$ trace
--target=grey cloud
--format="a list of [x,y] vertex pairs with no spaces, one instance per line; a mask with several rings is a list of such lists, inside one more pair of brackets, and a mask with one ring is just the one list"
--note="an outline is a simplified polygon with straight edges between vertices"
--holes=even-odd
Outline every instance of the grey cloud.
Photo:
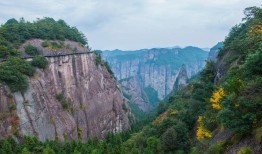
[[164,47],[178,45],[184,46],[187,45],[193,45],[203,47],[209,47],[224,39],[231,27],[240,22],[243,15],[242,11],[246,7],[255,5],[260,7],[261,3],[260,0],[214,0],[210,1],[204,0],[84,0],[47,0],[43,1],[27,0],[22,1],[16,0],[4,1],[0,2],[0,23],[4,23],[8,19],[13,17],[18,19],[21,17],[31,21],[43,17],[52,17],[56,19],[63,19],[71,25],[76,27],[86,34],[90,45],[95,49],[113,49],[117,48],[124,49],[134,49],[156,47]]

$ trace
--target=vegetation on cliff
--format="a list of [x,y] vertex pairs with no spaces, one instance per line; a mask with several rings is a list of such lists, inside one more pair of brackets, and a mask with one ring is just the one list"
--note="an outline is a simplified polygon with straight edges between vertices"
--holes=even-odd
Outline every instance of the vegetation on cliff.
[[[0,30],[0,60],[4,61],[0,63],[0,82],[4,83],[8,85],[12,92],[19,91],[25,91],[28,86],[27,76],[32,76],[34,72],[34,68],[32,66],[40,68],[46,68],[48,64],[45,57],[39,56],[39,52],[37,48],[30,44],[25,47],[25,53],[34,57],[31,63],[28,62],[21,58],[21,54],[18,50],[21,45],[27,40],[37,38],[48,40],[61,40],[61,41],[66,39],[78,42],[84,45],[87,45],[87,40],[85,36],[79,31],[74,27],[70,27],[65,21],[61,20],[56,21],[53,19],[48,17],[32,22],[27,22],[22,18],[18,21],[15,19],[9,19],[5,24],[1,25]],[[51,47],[56,47],[55,45],[51,44]]]
[[44,17],[46,18],[39,19],[33,22],[30,22],[26,21],[22,18],[18,21],[15,19],[9,19],[5,24],[1,25],[0,30],[0,43],[1,53],[2,51],[1,57],[5,57],[9,55],[16,55],[16,53],[12,50],[18,49],[22,43],[23,43],[27,40],[35,38],[38,38],[46,40],[64,40],[66,39],[82,43],[83,45],[87,45],[87,40],[83,33],[79,31],[74,27],[70,27],[66,22],[60,19],[61,20],[56,21],[52,18]]

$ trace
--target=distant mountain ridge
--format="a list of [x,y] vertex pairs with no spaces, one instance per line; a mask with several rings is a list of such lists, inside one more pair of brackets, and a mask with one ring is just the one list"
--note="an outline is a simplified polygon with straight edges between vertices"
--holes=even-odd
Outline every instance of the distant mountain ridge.
[[[132,83],[139,83],[139,91],[144,91],[147,97],[143,96],[138,99],[138,96],[136,92],[136,99],[132,97],[132,93],[130,90],[128,93],[131,97],[131,102],[137,100],[144,100],[142,105],[141,102],[132,102],[138,104],[141,109],[145,111],[157,105],[157,103],[170,93],[172,91],[180,69],[183,64],[185,68],[189,78],[193,75],[197,73],[204,67],[208,54],[209,53],[197,47],[189,46],[188,47],[182,48],[177,47],[173,48],[160,48],[144,49],[131,51],[113,50],[111,51],[107,50],[102,52],[104,58],[109,64],[116,77],[120,82],[125,80],[125,85],[131,85],[126,83],[130,79],[132,78]],[[156,99],[149,101],[148,96],[152,94],[157,95]],[[134,82],[134,79],[139,81]],[[145,101],[147,104],[145,105]]]

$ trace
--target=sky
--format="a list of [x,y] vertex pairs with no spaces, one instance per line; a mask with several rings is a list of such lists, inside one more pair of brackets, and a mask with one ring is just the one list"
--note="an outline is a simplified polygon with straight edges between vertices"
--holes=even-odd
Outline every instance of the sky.
[[38,18],[51,17],[57,20],[62,19],[66,21],[69,25],[76,27],[86,35],[89,45],[92,49],[109,50],[117,49],[126,50],[133,50],[138,49],[159,47],[188,46],[195,46],[203,48],[209,48],[213,46],[219,41],[223,41],[232,27],[241,22],[244,16],[243,11],[246,7],[255,6],[261,6],[261,0],[41,0],[0,0],[0,24],[5,23],[8,19],[13,18],[19,19],[22,17],[28,21],[33,21]]

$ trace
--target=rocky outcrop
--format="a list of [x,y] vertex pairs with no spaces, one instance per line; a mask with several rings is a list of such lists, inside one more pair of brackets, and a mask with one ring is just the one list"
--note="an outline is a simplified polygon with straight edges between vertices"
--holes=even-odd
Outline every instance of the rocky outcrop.
[[[110,65],[114,73],[118,80],[123,80],[132,77],[137,80],[139,80],[134,83],[141,83],[139,89],[144,89],[147,87],[151,87],[156,93],[157,98],[161,100],[166,96],[173,90],[174,84],[179,73],[180,67],[184,64],[187,71],[187,75],[190,79],[190,77],[198,72],[204,67],[206,58],[208,53],[198,48],[194,47],[187,47],[182,49],[180,48],[162,48],[146,49],[134,51],[122,51],[118,50],[110,51],[104,51],[103,55],[105,59]],[[139,101],[135,102],[141,106],[146,106],[142,104],[148,100]],[[140,98],[144,98],[141,95]]]
[[183,87],[187,85],[188,83],[188,79],[186,67],[185,65],[181,65],[183,66],[181,67],[175,82],[174,87],[174,92],[181,89]]
[[214,47],[211,48],[207,59],[208,60],[216,62],[217,61],[217,57],[218,53],[223,46],[223,42],[221,42],[217,43]]
[[85,54],[67,55],[52,57],[48,57],[49,66],[44,70],[37,69],[37,71],[33,77],[29,79],[29,87],[27,91],[23,93],[19,92],[14,93],[10,93],[7,86],[2,85],[0,88],[0,115],[1,119],[0,128],[0,137],[14,133],[24,135],[31,135],[35,136],[42,141],[55,139],[64,140],[82,139],[84,141],[89,137],[94,137],[103,138],[109,132],[120,132],[129,129],[128,110],[124,109],[125,103],[120,89],[115,81],[105,67],[94,63],[96,54],[90,53]]
[[139,79],[136,79],[135,77],[132,77],[122,80],[119,81],[122,86],[123,91],[125,99],[126,97],[129,102],[130,100],[130,103],[136,103],[141,110],[145,112],[149,112],[152,107],[146,94],[144,90],[145,89],[141,89],[141,83],[138,83]]
[[248,148],[246,147],[250,148],[253,153],[254,154],[261,154],[262,152],[262,148],[261,143],[257,142],[255,138],[251,136],[248,136],[243,138],[238,142],[236,143],[231,146],[226,150],[225,154],[234,154],[238,153],[241,149],[242,148]]

